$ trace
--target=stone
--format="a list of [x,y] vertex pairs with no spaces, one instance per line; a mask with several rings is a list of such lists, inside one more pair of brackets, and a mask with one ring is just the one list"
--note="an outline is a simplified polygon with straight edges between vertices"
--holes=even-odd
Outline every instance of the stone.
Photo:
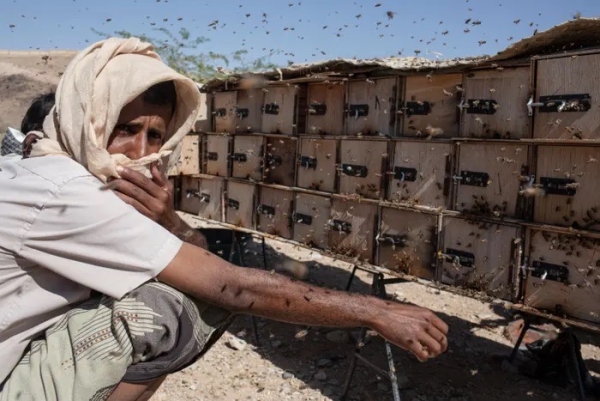
[[333,364],[331,360],[329,359],[321,359],[317,362],[317,366],[321,368],[326,367],[328,367],[332,365]]
[[232,337],[227,340],[226,345],[235,350],[240,351],[244,350],[247,344],[245,341],[236,337]]
[[282,375],[282,378],[288,380],[292,378],[293,376],[293,374],[288,372],[284,372]]
[[314,378],[319,381],[324,381],[327,379],[327,375],[326,374],[322,369],[315,374]]
[[278,340],[276,340],[271,342],[271,346],[274,348],[279,348],[282,344],[282,342]]
[[338,343],[347,343],[349,340],[349,335],[346,331],[340,330],[336,330],[334,331],[328,332],[326,335],[327,340],[331,342]]
[[340,383],[337,379],[333,379],[328,381],[328,384],[334,386],[339,386],[340,384]]
[[323,391],[323,395],[327,396],[331,396],[334,392],[332,388],[328,387],[326,387]]

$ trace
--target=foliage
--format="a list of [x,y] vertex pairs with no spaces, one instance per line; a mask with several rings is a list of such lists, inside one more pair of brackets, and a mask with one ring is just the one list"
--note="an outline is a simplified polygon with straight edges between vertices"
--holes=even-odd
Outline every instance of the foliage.
[[143,34],[139,35],[123,30],[117,31],[112,34],[107,34],[94,29],[91,30],[98,35],[105,37],[115,36],[124,38],[137,37],[154,45],[155,50],[170,67],[198,82],[204,82],[216,78],[223,78],[231,73],[256,72],[276,68],[276,65],[270,62],[270,57],[276,53],[271,51],[269,54],[253,60],[246,59],[248,51],[243,49],[239,50],[227,55],[222,54],[211,51],[203,52],[199,50],[200,46],[209,42],[208,38],[201,36],[193,37],[187,29],[181,28],[176,35],[166,28],[157,28],[153,30],[160,33],[159,37],[153,37]]

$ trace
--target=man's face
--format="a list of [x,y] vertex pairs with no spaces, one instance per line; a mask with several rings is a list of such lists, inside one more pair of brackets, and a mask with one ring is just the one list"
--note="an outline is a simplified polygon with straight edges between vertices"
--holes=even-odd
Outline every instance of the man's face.
[[132,160],[136,160],[148,155],[158,152],[165,140],[168,125],[172,116],[172,109],[170,105],[166,106],[158,106],[145,103],[142,95],[140,95],[122,109],[117,123],[109,139],[107,151],[111,154],[123,154]]

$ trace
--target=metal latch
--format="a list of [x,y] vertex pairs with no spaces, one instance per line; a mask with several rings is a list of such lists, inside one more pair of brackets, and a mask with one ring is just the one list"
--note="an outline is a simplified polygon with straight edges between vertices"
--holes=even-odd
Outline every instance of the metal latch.
[[576,180],[564,178],[540,177],[540,184],[547,194],[573,196],[576,194]]
[[327,106],[324,104],[318,103],[314,103],[310,105],[308,109],[308,113],[311,115],[317,115],[322,116],[320,115],[325,115],[327,111]]
[[209,203],[211,198],[210,194],[206,193],[200,193],[199,197],[200,201],[200,202]]
[[265,104],[262,108],[263,113],[265,114],[274,115],[278,115],[279,113],[279,105],[275,103],[268,103],[270,104]]
[[317,159],[316,157],[308,156],[300,156],[300,157],[299,161],[301,166],[305,168],[310,169],[316,170],[317,164]]
[[239,210],[240,205],[239,201],[229,198],[227,200],[227,206],[230,208],[237,210]]
[[226,115],[226,108],[218,108],[212,113],[217,117],[225,117]]
[[557,265],[539,261],[535,261],[532,263],[531,274],[532,276],[544,280],[549,280],[563,283],[567,286],[569,283],[568,279],[569,275],[569,270],[566,266]]
[[219,160],[219,154],[216,152],[208,152],[206,155],[206,156],[208,159],[209,160]]
[[249,109],[245,108],[236,108],[235,111],[235,116],[240,119],[243,119],[248,117],[249,115]]
[[340,220],[333,219],[328,222],[329,226],[336,231],[341,232],[347,234],[351,233],[351,229],[352,227],[350,222],[348,222]]
[[410,116],[415,115],[428,115],[431,111],[431,106],[430,102],[424,101],[408,101],[402,109],[405,110],[406,115],[410,117]]
[[348,164],[342,164],[342,173],[346,175],[355,177],[359,177],[363,178],[368,176],[368,170],[367,166],[356,165]]
[[234,153],[230,156],[233,161],[240,162],[247,162],[247,155],[244,153]]
[[281,166],[283,161],[281,156],[279,155],[268,154],[266,157],[266,161],[268,166],[272,166],[274,167]]
[[186,192],[186,198],[196,197],[200,197],[200,194],[198,189],[187,189]]
[[404,245],[409,237],[405,234],[398,235],[386,234],[382,234],[384,235],[379,235],[376,237],[376,241],[381,244],[384,245],[391,245],[395,246],[400,245]]
[[454,176],[452,177],[454,181],[459,181],[463,185],[476,186],[483,187],[487,187],[489,182],[489,174],[484,172],[476,172],[466,171],[462,170],[459,176]]
[[263,205],[265,204],[258,206],[258,212],[261,214],[270,216],[274,216],[275,214],[275,207],[274,207],[267,205]]
[[468,268],[474,267],[475,261],[475,257],[473,253],[463,251],[449,248],[446,248],[445,253],[440,255],[442,257],[448,262],[456,264],[463,267],[470,267]]
[[346,111],[349,116],[352,117],[358,118],[359,117],[364,117],[368,116],[369,112],[369,105],[367,104],[358,104],[354,105],[348,105]]
[[311,216],[299,213],[294,213],[293,216],[293,221],[297,224],[312,225],[313,217]]
[[394,179],[396,179],[402,181],[407,181],[412,182],[416,181],[417,176],[418,172],[415,168],[401,167],[394,167]]
[[497,108],[499,107],[497,101],[490,99],[468,99],[465,104],[463,99],[458,106],[461,110],[466,109],[468,114],[482,114],[491,115],[495,114]]
[[591,110],[591,98],[589,94],[568,94],[562,95],[539,96],[539,103],[542,103],[542,106],[539,106],[539,112],[585,112]]

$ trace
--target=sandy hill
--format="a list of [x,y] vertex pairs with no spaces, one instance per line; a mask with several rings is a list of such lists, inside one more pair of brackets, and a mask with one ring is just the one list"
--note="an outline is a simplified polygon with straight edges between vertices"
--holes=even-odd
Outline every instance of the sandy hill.
[[0,50],[0,139],[4,134],[8,125],[18,128],[25,112],[34,98],[39,95],[55,89],[61,75],[70,61],[76,53],[75,51],[10,51]]

